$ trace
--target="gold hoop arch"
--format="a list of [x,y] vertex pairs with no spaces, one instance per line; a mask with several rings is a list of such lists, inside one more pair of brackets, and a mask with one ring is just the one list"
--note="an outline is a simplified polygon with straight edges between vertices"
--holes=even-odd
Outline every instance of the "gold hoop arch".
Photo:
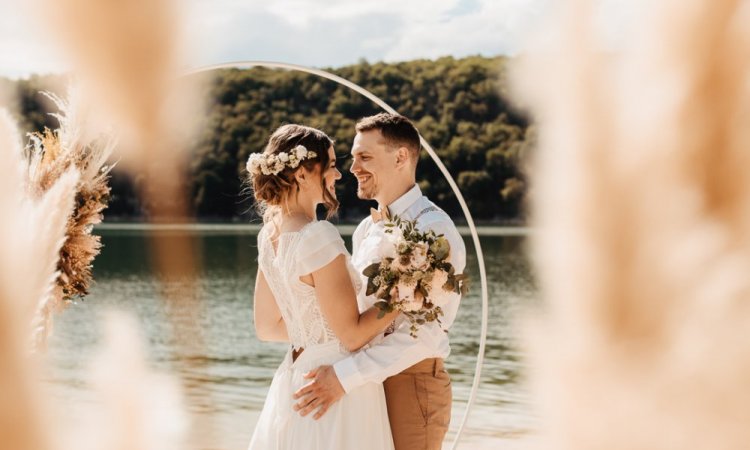
[[[484,358],[488,320],[488,293],[486,272],[483,254],[476,227],[467,205],[456,183],[436,153],[425,139],[420,135],[421,143],[446,179],[459,202],[469,227],[477,255],[477,260],[480,272],[482,311],[482,316],[480,342],[472,385],[464,414],[450,448],[454,450],[458,447],[459,440],[464,429],[478,390]],[[294,64],[270,61],[237,61],[200,67],[189,71],[187,75],[221,69],[262,67],[274,69],[282,69],[307,73],[327,79],[349,88],[369,99],[389,113],[398,114],[398,112],[381,99],[362,87],[350,81],[329,72],[322,70]]]

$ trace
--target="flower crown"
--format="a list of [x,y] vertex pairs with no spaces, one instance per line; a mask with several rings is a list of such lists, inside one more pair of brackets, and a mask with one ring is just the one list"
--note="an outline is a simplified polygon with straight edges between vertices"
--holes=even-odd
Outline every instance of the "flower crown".
[[317,157],[317,153],[313,151],[309,151],[302,145],[298,145],[288,152],[280,152],[272,154],[258,153],[251,154],[247,162],[246,168],[251,175],[277,175],[286,168],[297,168],[302,161]]

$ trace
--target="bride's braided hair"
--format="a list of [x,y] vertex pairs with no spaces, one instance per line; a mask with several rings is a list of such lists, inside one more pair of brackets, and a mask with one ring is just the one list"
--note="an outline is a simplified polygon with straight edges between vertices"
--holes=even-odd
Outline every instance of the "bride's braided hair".
[[302,145],[309,151],[315,152],[316,156],[302,160],[296,168],[287,166],[277,174],[266,174],[260,173],[248,174],[256,205],[260,213],[265,216],[269,212],[269,207],[281,207],[297,184],[294,173],[302,167],[311,172],[318,166],[321,174],[321,184],[323,195],[323,202],[326,209],[328,219],[338,211],[339,203],[327,190],[322,175],[329,166],[330,162],[328,150],[333,144],[333,140],[320,130],[305,126],[293,124],[288,124],[280,127],[271,135],[263,153],[267,155],[291,152],[295,147]]

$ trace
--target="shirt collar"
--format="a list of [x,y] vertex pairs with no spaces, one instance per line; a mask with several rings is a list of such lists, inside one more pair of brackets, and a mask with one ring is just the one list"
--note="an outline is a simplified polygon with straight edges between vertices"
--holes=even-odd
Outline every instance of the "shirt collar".
[[397,215],[401,215],[412,205],[418,200],[422,197],[422,191],[416,183],[412,188],[400,197],[388,205],[388,209],[391,215],[392,216]]

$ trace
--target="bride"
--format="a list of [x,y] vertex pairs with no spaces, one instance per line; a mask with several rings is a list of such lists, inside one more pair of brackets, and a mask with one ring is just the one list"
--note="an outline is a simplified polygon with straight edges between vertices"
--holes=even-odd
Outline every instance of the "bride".
[[298,125],[284,125],[273,133],[263,153],[250,155],[247,166],[255,199],[264,211],[264,224],[258,235],[259,266],[254,293],[254,316],[256,332],[260,340],[290,342],[291,346],[275,375],[249,446],[250,450],[293,449],[342,450],[347,449],[379,450],[393,449],[393,445],[382,384],[370,383],[350,392],[318,420],[301,416],[293,410],[293,393],[308,382],[303,375],[322,365],[330,365],[363,346],[380,333],[395,319],[397,313],[390,313],[378,320],[378,310],[372,308],[359,314],[356,295],[360,288],[360,278],[349,262],[349,255],[337,230],[330,222],[316,220],[316,206],[323,203],[330,219],[338,207],[334,187],[341,174],[336,167],[332,140],[320,130]]

